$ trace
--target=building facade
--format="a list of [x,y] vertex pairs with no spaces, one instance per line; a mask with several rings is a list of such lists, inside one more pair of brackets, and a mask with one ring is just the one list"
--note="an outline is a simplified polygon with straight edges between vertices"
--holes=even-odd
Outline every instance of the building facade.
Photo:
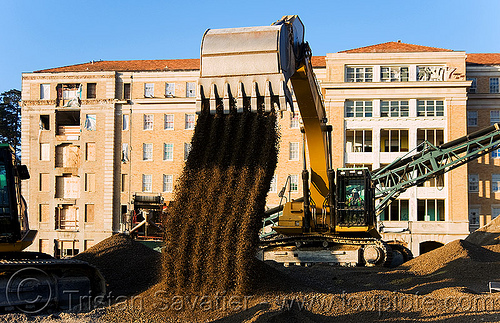
[[[167,204],[173,197],[173,190],[190,148],[190,142],[196,120],[195,107],[199,60],[179,60],[121,61],[99,61],[23,74],[22,101],[22,161],[30,169],[31,179],[22,186],[29,210],[31,228],[38,230],[37,242],[30,248],[59,256],[71,256],[115,233],[126,229],[126,215],[131,211],[134,194],[162,195]],[[329,121],[333,127],[334,167],[366,166],[374,170],[409,152],[424,140],[437,144],[451,140],[472,131],[468,104],[473,98],[478,111],[486,99],[494,110],[494,98],[476,98],[466,92],[470,85],[469,73],[491,73],[497,67],[466,66],[467,53],[399,43],[388,43],[313,58],[314,71],[321,86]],[[416,255],[442,243],[464,237],[469,233],[469,210],[478,211],[478,222],[489,220],[495,205],[493,194],[471,192],[471,174],[479,174],[479,183],[488,182],[490,169],[478,160],[475,172],[468,175],[466,165],[442,177],[406,191],[382,216],[384,239],[404,242]],[[268,197],[267,206],[279,205],[281,198],[277,193],[287,184],[286,198],[301,197],[302,141],[299,115],[285,110],[279,120],[281,143],[277,169]],[[478,112],[479,121],[489,112]],[[473,204],[472,209],[468,208],[467,196]]]

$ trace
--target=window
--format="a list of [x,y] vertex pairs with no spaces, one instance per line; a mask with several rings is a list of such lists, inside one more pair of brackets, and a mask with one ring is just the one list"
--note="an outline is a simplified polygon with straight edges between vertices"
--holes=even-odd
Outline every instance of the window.
[[477,111],[468,111],[467,114],[467,125],[470,126],[478,126],[478,115]]
[[121,174],[121,192],[126,192],[126,188],[128,183],[127,178],[128,178],[128,174]]
[[49,204],[39,204],[39,222],[44,223],[49,222],[50,220],[50,211]]
[[149,161],[153,160],[153,144],[151,143],[143,143],[143,160],[145,161]]
[[85,211],[84,218],[84,222],[89,223],[93,223],[94,221],[94,204],[85,204]]
[[125,100],[129,100],[131,97],[131,84],[129,83],[124,83],[123,86],[123,99]]
[[417,103],[417,117],[427,117],[440,116],[444,116],[444,101],[440,100],[418,100]]
[[48,143],[41,143],[40,146],[40,156],[39,156],[41,161],[49,161],[50,159],[50,144]]
[[129,114],[124,114],[122,117],[122,130],[124,131],[129,130],[129,126],[130,118]]
[[173,130],[174,128],[174,115],[172,114],[165,114],[164,117],[164,129],[167,130]]
[[78,240],[74,240],[68,241],[69,240],[62,241],[60,240],[56,240],[56,244],[55,257],[58,258],[62,258],[74,256],[78,254],[79,253],[78,244]]
[[79,227],[78,218],[79,208],[73,205],[61,205],[56,208],[56,229],[63,230],[67,230],[76,231]]
[[274,175],[272,179],[271,180],[269,192],[272,193],[276,193],[277,191],[277,175]]
[[445,204],[443,199],[417,199],[417,221],[445,221]]
[[397,199],[387,206],[381,213],[380,218],[383,221],[409,221],[409,200],[403,199]]
[[500,110],[493,110],[495,111],[490,111],[490,125],[492,125],[496,123],[500,123]]
[[346,152],[372,152],[372,130],[363,130],[358,129],[354,130],[346,130]]
[[96,159],[96,143],[94,142],[87,142],[86,145],[85,157],[86,161],[95,161]]
[[195,125],[195,114],[185,114],[185,129],[194,129]]
[[491,157],[494,158],[500,158],[500,149],[497,149],[491,152]]
[[82,85],[77,83],[72,84],[58,84],[56,88],[57,90],[57,106],[72,107],[80,107],[81,103]]
[[442,129],[417,129],[417,145],[419,145],[425,141],[426,141],[435,146],[439,146],[443,144],[444,142],[444,130]]
[[194,82],[187,82],[186,85],[186,97],[196,97],[196,83]]
[[76,145],[70,144],[60,144],[55,147],[55,167],[72,167],[76,168],[80,167],[80,162],[81,156],[80,147]]
[[345,117],[372,117],[373,113],[372,101],[346,101],[345,106]]
[[39,126],[40,130],[50,130],[50,116],[48,115],[40,115],[40,117]]
[[96,83],[88,83],[87,86],[87,99],[95,99],[96,97]]
[[173,161],[173,154],[174,144],[172,143],[164,143],[163,160],[168,161]]
[[409,68],[407,67],[381,67],[381,77],[380,77],[382,82],[396,82],[398,81],[403,82],[407,82],[409,79]]
[[154,83],[145,83],[144,88],[144,97],[147,98],[153,98],[154,96]]
[[96,129],[96,115],[94,114],[86,114],[85,125],[84,123],[84,128],[89,131],[95,131]]
[[469,209],[469,224],[472,225],[478,226],[479,224],[479,209],[477,208],[473,208]]
[[289,175],[290,179],[290,192],[298,192],[298,186],[299,176],[296,174],[292,175]]
[[50,188],[50,177],[48,173],[40,173],[39,176],[39,191],[42,192],[48,192],[50,191],[49,186]]
[[299,117],[298,113],[291,113],[290,116],[290,128],[294,129],[299,128]]
[[408,152],[408,130],[394,129],[381,129],[381,152]]
[[169,175],[165,174],[163,176],[163,192],[165,192],[169,193],[173,191],[173,175]]
[[467,80],[471,81],[471,85],[468,90],[469,93],[476,93],[477,91],[477,78],[467,78]]
[[469,183],[468,188],[469,192],[478,192],[479,190],[479,178],[478,174],[469,174],[468,179],[469,179]]
[[347,67],[346,70],[346,82],[372,82],[373,76],[373,68],[371,67]]
[[499,93],[499,78],[490,78],[489,81],[490,93]]
[[191,152],[192,147],[191,143],[184,143],[184,160],[187,160],[188,157],[190,152]]
[[129,144],[127,143],[122,143],[122,159],[121,157],[122,162],[126,162],[129,161]]
[[492,183],[491,181],[492,192],[500,192],[500,174],[492,174]]
[[144,114],[144,117],[143,130],[153,130],[153,114]]
[[86,173],[85,176],[85,191],[88,192],[95,192],[95,174],[93,173]]
[[40,84],[40,99],[43,100],[49,100],[50,98],[50,84]]
[[152,175],[148,174],[143,174],[142,177],[142,191],[145,192],[152,192]]
[[409,105],[408,101],[381,101],[380,104],[381,117],[408,117],[409,115]]
[[174,97],[175,95],[175,83],[166,83],[165,88],[165,96],[168,97]]
[[297,142],[290,142],[289,145],[289,160],[296,161],[300,160],[299,159],[299,143]]

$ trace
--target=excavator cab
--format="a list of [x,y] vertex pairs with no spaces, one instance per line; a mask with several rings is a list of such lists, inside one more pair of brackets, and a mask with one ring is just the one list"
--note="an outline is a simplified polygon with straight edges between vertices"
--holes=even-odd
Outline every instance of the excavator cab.
[[21,240],[25,233],[29,230],[26,214],[26,207],[24,201],[21,196],[20,187],[20,181],[29,178],[29,174],[25,165],[16,165],[14,150],[7,144],[0,144],[0,243],[6,243],[10,244]]
[[336,224],[340,229],[354,227],[369,227],[375,225],[375,212],[374,197],[375,191],[371,180],[370,171],[366,168],[338,168],[337,173],[336,214]]

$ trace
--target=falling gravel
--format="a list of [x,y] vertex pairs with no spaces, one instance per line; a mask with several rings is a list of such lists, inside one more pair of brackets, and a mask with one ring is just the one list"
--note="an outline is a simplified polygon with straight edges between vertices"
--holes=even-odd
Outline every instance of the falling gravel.
[[258,241],[258,232],[260,227],[267,194],[277,164],[278,140],[275,113],[254,113],[246,112],[228,115],[204,113],[199,117],[192,140],[192,148],[176,189],[175,198],[169,209],[165,225],[166,226],[163,275],[165,287],[179,294],[190,293],[203,293],[219,291],[235,291],[241,293],[252,289],[255,268],[254,257]]

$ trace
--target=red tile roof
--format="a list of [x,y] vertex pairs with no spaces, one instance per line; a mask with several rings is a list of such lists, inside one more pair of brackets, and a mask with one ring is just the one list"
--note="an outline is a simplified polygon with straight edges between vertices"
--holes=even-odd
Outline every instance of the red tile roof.
[[403,43],[399,41],[397,42],[388,42],[359,48],[348,50],[338,52],[341,53],[387,53],[410,52],[448,52],[453,50],[425,46],[410,44]]
[[[85,72],[108,71],[116,71],[120,72],[131,71],[168,71],[191,70],[199,70],[200,66],[199,59],[172,59],[168,60],[137,60],[115,61],[97,61],[61,67],[47,69],[35,71],[34,73],[48,73],[71,72]],[[325,56],[312,56],[312,65],[315,67],[326,67]]]
[[471,54],[467,54],[466,61],[467,64],[472,65],[500,65],[500,53],[473,53]]
[[179,70],[199,70],[199,59],[173,59],[171,60],[139,60],[117,61],[97,61],[61,67],[35,71],[35,73],[46,73],[69,72],[85,72],[108,71],[156,71]]

